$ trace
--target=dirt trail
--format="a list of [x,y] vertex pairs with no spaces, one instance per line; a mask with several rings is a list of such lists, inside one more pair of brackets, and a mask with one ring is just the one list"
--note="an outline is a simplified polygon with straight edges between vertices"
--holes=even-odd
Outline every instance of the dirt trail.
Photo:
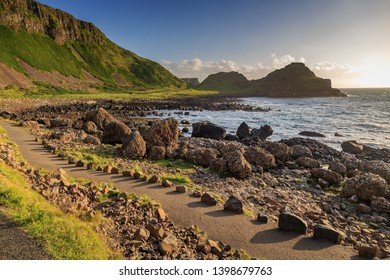
[[51,154],[39,144],[35,142],[35,137],[26,130],[22,128],[4,121],[0,121],[0,125],[6,130],[10,139],[16,143],[27,162],[36,168],[44,168],[52,170],[62,168],[70,175],[76,178],[84,178],[98,182],[112,182],[119,190],[140,194],[146,194],[159,201],[170,218],[175,223],[183,226],[198,225],[202,230],[206,231],[210,239],[223,241],[235,248],[245,249],[251,256],[260,258],[275,259],[352,259],[356,254],[353,249],[323,241],[317,241],[308,236],[304,236],[289,232],[284,232],[278,229],[276,223],[260,224],[253,219],[246,216],[233,214],[225,211],[219,206],[207,206],[199,201],[201,199],[191,197],[187,194],[180,194],[171,189],[164,188],[155,184],[151,184],[138,180],[126,178],[119,175],[114,175],[78,168]]

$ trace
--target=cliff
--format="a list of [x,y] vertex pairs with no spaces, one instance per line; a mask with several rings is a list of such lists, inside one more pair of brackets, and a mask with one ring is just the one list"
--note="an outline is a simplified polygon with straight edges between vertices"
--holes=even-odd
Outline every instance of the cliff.
[[[237,93],[243,96],[276,97],[274,98],[292,97],[316,97],[347,96],[340,91],[340,90],[332,88],[330,80],[317,77],[311,70],[302,63],[292,63],[284,68],[273,71],[264,78],[245,82],[239,75],[244,76],[237,73],[233,76],[226,73],[220,73],[209,76],[199,87],[203,89],[210,89],[219,90],[225,92]],[[225,86],[233,83],[236,86],[228,87]],[[241,81],[240,83],[236,83],[237,79]]]
[[[160,65],[152,61],[148,60],[120,47],[111,41],[93,24],[79,20],[67,13],[41,4],[32,0],[0,0],[0,62],[35,81],[51,83],[51,78],[45,77],[45,73],[55,73],[59,81],[66,77],[73,77],[78,79],[82,85],[83,81],[98,79],[93,84],[99,83],[115,86],[168,87],[184,87],[185,83]],[[25,68],[23,62],[33,69],[30,72]],[[67,87],[68,83],[63,83],[62,87]],[[86,85],[91,85],[88,81]]]

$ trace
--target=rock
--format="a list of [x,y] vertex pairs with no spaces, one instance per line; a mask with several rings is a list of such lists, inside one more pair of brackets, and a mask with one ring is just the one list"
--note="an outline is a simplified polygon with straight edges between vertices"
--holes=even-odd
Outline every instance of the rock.
[[302,157],[313,158],[313,155],[311,150],[307,146],[301,145],[294,145],[291,147],[292,151],[292,157],[296,159]]
[[166,153],[165,147],[159,146],[154,146],[150,149],[149,154],[149,158],[152,160],[160,160],[165,159]]
[[238,136],[231,134],[227,134],[224,139],[224,140],[229,141],[234,141],[239,142],[239,140],[240,140]]
[[224,210],[228,211],[232,211],[237,213],[239,214],[243,214],[243,204],[238,198],[234,196],[230,196],[228,200],[225,202],[224,206]]
[[380,252],[379,249],[380,248],[376,245],[373,245],[363,244],[359,246],[358,246],[357,250],[360,257],[365,257],[373,259],[374,258],[378,257]]
[[250,164],[245,158],[240,151],[236,150],[235,152],[232,152],[228,154],[225,158],[227,162],[227,166],[229,171],[235,176],[239,178],[244,178],[248,177],[251,173],[252,172],[252,168]]
[[183,185],[178,186],[176,187],[176,191],[180,193],[186,193],[187,191],[187,187]]
[[150,232],[146,229],[142,227],[138,228],[134,235],[135,235],[135,239],[137,240],[144,241],[144,242],[148,241],[148,240],[150,236]]
[[131,133],[131,129],[122,122],[117,120],[113,120],[111,121],[105,125],[103,132],[102,141],[103,142],[107,144],[122,144],[129,137]]
[[322,225],[315,225],[314,228],[313,238],[316,239],[324,239],[329,241],[335,244],[340,244],[344,238],[344,235],[340,232],[330,227]]
[[121,148],[121,154],[125,157],[133,159],[135,159],[143,157],[146,153],[146,143],[139,132],[137,131],[133,131],[129,137],[125,139],[125,140]]
[[79,160],[78,162],[77,160],[76,167],[84,167],[85,166],[85,162],[81,160]]
[[251,164],[254,165],[258,165],[262,166],[266,170],[274,168],[276,164],[275,161],[275,157],[270,153],[266,150],[260,147],[249,147],[245,152],[244,156],[247,161]]
[[356,210],[359,212],[367,214],[371,213],[372,211],[371,207],[365,204],[361,203],[357,205]]
[[50,119],[50,128],[65,127],[72,127],[73,123],[73,121],[69,119],[65,118],[56,118],[54,119]]
[[166,151],[167,156],[171,156],[174,152],[177,147],[179,132],[178,122],[172,118],[167,118],[169,119],[161,120],[156,122],[148,129],[140,131],[147,144],[147,148],[150,149],[155,146],[164,147]]
[[268,125],[264,125],[263,127],[262,125],[260,129],[254,129],[251,131],[251,135],[254,137],[258,137],[261,141],[265,141],[267,138],[273,134],[273,132],[272,128]]
[[297,216],[293,214],[287,213],[280,213],[279,218],[278,227],[286,231],[291,231],[296,232],[302,234],[306,234],[308,229],[307,223],[304,220]]
[[386,192],[387,184],[385,180],[379,176],[371,173],[361,173],[353,178],[347,179],[342,190],[342,195],[345,197],[350,197],[356,194],[358,198],[364,201],[369,201],[372,196],[385,196]]
[[93,121],[96,125],[99,130],[104,130],[107,124],[115,119],[114,118],[114,117],[108,113],[105,109],[101,108],[96,109],[96,110],[88,112],[85,117],[86,121]]
[[263,213],[258,213],[257,217],[257,221],[259,221],[261,223],[267,224],[269,220],[268,215],[267,215]]
[[88,122],[83,123],[82,130],[88,134],[95,134],[98,130],[98,129],[95,123],[91,121],[86,121]]
[[161,225],[157,224],[155,224],[149,223],[146,227],[146,229],[151,233],[149,234],[158,240],[161,240],[164,236],[165,232]]
[[302,136],[315,137],[322,137],[322,138],[326,137],[326,136],[322,134],[317,132],[307,131],[303,131],[298,134]]
[[104,166],[103,171],[103,172],[107,173],[111,173],[112,167],[108,165],[109,166]]
[[142,172],[138,171],[135,171],[133,175],[134,178],[136,179],[140,179],[142,176],[143,175]]
[[96,145],[100,145],[101,143],[100,139],[96,137],[91,135],[87,135],[83,140],[84,143],[89,144]]
[[189,128],[187,127],[183,127],[182,130],[183,133],[189,133]]
[[120,171],[117,167],[113,167],[111,170],[111,174],[119,174],[120,172]]
[[174,183],[166,179],[163,179],[162,181],[162,185],[163,187],[172,188],[174,187]]
[[122,175],[125,177],[132,177],[133,175],[132,171],[128,170],[126,170],[122,172]]
[[241,123],[237,130],[236,135],[239,139],[242,139],[251,136],[251,130],[249,126],[244,122],[242,123]]
[[33,133],[35,133],[39,131],[40,127],[39,123],[35,121],[26,121],[22,123],[23,127],[24,127],[28,129]]
[[329,170],[333,171],[343,176],[347,173],[347,169],[345,165],[339,161],[338,160],[334,160],[329,163]]
[[167,220],[167,216],[165,212],[162,208],[158,208],[157,211],[157,215],[159,219],[159,221],[163,222]]
[[372,161],[362,161],[359,166],[359,169],[363,171],[373,173],[378,175],[385,179],[388,184],[390,184],[390,163],[385,162],[380,160],[374,160]]
[[193,123],[193,128],[192,137],[200,137],[213,139],[218,140],[223,140],[226,134],[226,130],[225,129],[214,124],[209,122],[196,122],[198,123]]
[[207,192],[205,193],[203,193],[201,197],[201,202],[205,203],[209,205],[213,206],[217,204],[217,199],[211,194]]
[[179,250],[179,247],[177,238],[173,235],[169,235],[161,241],[160,246],[160,250],[163,255],[169,255]]
[[331,184],[327,181],[320,178],[318,180],[318,185],[319,183],[320,187],[325,189],[329,187],[330,185]]
[[199,147],[201,148],[195,148],[190,151],[189,152],[187,158],[190,161],[198,165],[200,165],[204,167],[208,167],[212,165],[212,162],[218,158],[219,153],[217,149],[213,148],[205,148]]
[[274,142],[266,141],[261,144],[261,147],[267,150],[278,160],[283,162],[288,160],[289,156],[292,154],[292,150],[290,147],[283,143],[278,142]]
[[347,153],[354,154],[361,154],[363,151],[363,147],[360,145],[355,141],[346,141],[341,144],[341,146],[343,151]]
[[319,168],[320,166],[320,162],[314,159],[306,157],[301,157],[297,159],[296,158],[296,163],[300,166],[306,168],[311,168],[309,169],[315,168]]
[[343,177],[339,174],[333,171],[320,168],[314,168],[309,171],[311,171],[311,175],[316,178],[320,178],[330,183],[331,184],[336,184],[334,185],[340,184],[343,179]]
[[87,165],[87,170],[91,170],[95,169],[97,164],[92,162],[89,162]]
[[371,198],[371,206],[374,211],[381,212],[390,213],[390,201],[383,197],[380,197],[374,196],[372,197]]
[[78,160],[72,157],[69,157],[68,160],[68,164],[76,164],[77,161]]
[[336,137],[346,137],[344,135],[337,132],[333,135]]
[[148,181],[149,183],[154,184],[158,182],[159,181],[159,177],[157,175],[153,175]]

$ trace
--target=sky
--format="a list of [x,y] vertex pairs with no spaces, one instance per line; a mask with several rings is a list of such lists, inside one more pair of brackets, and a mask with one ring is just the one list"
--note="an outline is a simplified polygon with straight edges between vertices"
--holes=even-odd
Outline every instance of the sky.
[[179,77],[196,77],[203,80],[210,74],[222,71],[237,71],[244,74],[248,79],[259,79],[274,70],[293,62],[303,62],[320,77],[331,78],[333,87],[390,87],[390,0],[192,0],[48,0],[38,0],[42,3],[69,12],[79,19],[93,23],[103,31],[107,37],[119,45],[136,53],[159,63]]

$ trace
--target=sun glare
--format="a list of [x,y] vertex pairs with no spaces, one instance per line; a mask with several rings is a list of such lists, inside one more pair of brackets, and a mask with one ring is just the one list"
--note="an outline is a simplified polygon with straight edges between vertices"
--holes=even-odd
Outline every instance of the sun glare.
[[360,82],[363,86],[368,87],[390,87],[390,65],[371,65],[367,67],[365,67],[360,79]]

